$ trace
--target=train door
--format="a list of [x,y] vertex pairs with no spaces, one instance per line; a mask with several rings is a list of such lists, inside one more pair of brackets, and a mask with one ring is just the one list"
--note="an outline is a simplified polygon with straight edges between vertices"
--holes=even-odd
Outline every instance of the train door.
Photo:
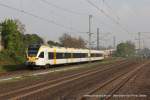
[[39,65],[44,65],[42,66],[46,65],[45,54],[45,52],[44,51],[40,52],[40,53],[38,57],[38,61]]
[[49,64],[48,52],[47,49],[44,53],[44,58],[45,64]]

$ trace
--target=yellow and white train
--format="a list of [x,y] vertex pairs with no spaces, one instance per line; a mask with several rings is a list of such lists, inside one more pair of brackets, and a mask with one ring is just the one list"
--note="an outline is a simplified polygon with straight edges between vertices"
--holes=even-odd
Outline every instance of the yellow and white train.
[[26,65],[31,66],[40,66],[46,68],[52,65],[65,64],[72,63],[76,63],[92,61],[103,60],[104,58],[104,56],[105,52],[100,50],[96,50],[80,49],[71,48],[57,47],[51,47],[43,45],[30,45],[27,50],[27,58]]

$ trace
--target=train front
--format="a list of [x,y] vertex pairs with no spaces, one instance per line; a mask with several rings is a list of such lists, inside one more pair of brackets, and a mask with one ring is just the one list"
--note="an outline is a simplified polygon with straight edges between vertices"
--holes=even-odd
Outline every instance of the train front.
[[37,57],[38,52],[41,45],[37,44],[31,44],[33,45],[29,45],[29,47],[27,49],[26,54],[27,58],[26,65],[29,66],[34,66],[37,64],[35,63],[38,58]]

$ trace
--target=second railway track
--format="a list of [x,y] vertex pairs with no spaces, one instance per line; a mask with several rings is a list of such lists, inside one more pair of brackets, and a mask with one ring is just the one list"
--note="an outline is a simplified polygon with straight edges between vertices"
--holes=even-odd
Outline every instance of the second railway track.
[[78,99],[83,100],[98,100],[95,98],[102,98],[104,100],[109,100],[113,98],[113,95],[115,95],[115,93],[119,91],[131,78],[135,76],[137,72],[145,66],[149,64],[150,64],[150,62],[146,62],[146,63],[141,64],[136,67],[135,69],[128,72],[125,72],[119,75],[118,75],[107,81],[102,84],[101,84],[94,89],[88,92],[87,93],[87,94],[80,98]]

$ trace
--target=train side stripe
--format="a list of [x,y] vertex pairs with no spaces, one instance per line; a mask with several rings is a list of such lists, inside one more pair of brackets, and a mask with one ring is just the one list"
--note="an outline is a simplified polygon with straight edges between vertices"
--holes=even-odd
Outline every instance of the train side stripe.
[[54,48],[54,64],[56,64],[56,48]]

